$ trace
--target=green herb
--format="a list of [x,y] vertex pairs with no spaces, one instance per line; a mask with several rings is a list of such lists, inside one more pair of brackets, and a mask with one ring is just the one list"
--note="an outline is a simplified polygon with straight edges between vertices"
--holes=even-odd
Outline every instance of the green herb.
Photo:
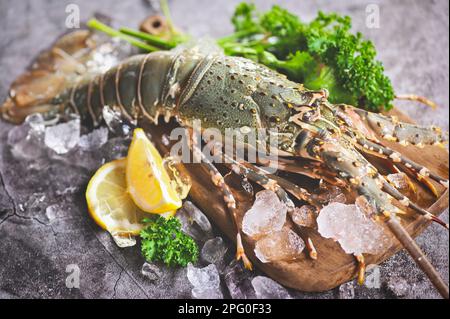
[[91,19],[87,22],[87,26],[93,29],[104,32],[105,33],[112,37],[116,37],[120,38],[141,49],[146,51],[151,52],[159,50],[159,48],[157,48],[144,42],[138,40],[134,37],[121,32],[114,29],[110,27],[95,19]]
[[190,262],[194,262],[198,259],[199,251],[195,241],[181,231],[181,226],[180,222],[177,218],[173,217],[167,219],[158,215],[155,219],[143,219],[143,221],[147,226],[140,232],[141,240],[141,250],[145,259],[150,262],[159,261],[163,262],[169,266],[177,266],[177,265],[185,267]]
[[287,75],[290,79],[304,84],[307,88],[314,89],[327,88],[330,92],[330,101],[336,103],[348,103],[376,111],[391,108],[394,97],[394,93],[391,82],[388,77],[384,75],[384,69],[381,63],[375,59],[376,53],[373,43],[364,39],[360,33],[352,34],[351,29],[351,18],[333,13],[327,14],[320,12],[315,20],[309,23],[302,22],[298,17],[279,7],[275,6],[269,11],[261,15],[257,13],[254,4],[241,3],[236,9],[232,21],[235,27],[235,33],[218,41],[228,55],[240,55],[258,61]]

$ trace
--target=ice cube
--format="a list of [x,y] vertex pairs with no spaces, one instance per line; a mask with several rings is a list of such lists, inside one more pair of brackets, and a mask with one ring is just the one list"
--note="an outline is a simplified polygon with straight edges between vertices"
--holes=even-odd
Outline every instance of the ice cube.
[[273,232],[258,240],[254,250],[258,259],[265,263],[278,260],[281,261],[289,261],[297,259],[301,254],[305,247],[304,241],[292,230],[286,227],[281,230],[282,231]]
[[11,151],[14,157],[18,159],[33,160],[46,156],[46,151],[43,145],[43,138],[45,127],[45,123],[41,114],[33,114],[26,118],[23,124],[13,127],[8,133],[7,142],[11,147]]
[[279,284],[273,280],[267,277],[261,276],[256,276],[251,282],[254,288],[258,299],[292,299],[292,298],[287,290]]
[[252,272],[245,269],[240,261],[233,260],[226,268],[224,272],[224,280],[227,287],[230,295],[232,299],[253,299],[256,297],[254,288],[251,283],[252,276]]
[[190,283],[192,284],[194,288],[203,289],[217,289],[220,285],[220,279],[218,271],[214,264],[210,264],[203,268],[198,268],[194,267],[190,262],[187,268],[187,276]]
[[287,207],[282,203],[274,192],[270,190],[264,190],[257,193],[255,201],[252,207],[245,214],[242,223],[242,228],[244,233],[252,237],[256,237],[281,230],[286,220]]
[[192,284],[193,288],[191,292],[192,296],[197,299],[222,299],[223,297],[222,293],[220,289],[220,279],[218,271],[214,264],[210,264],[203,268],[198,268],[194,267],[190,262],[187,268],[187,276],[190,283]]
[[77,118],[65,123],[63,123],[48,127],[46,127],[44,141],[46,146],[51,149],[58,154],[66,154],[78,144],[80,137],[80,122],[79,118]]
[[300,207],[296,207],[292,213],[292,221],[299,226],[312,228],[316,229],[317,227],[317,221],[316,223],[317,216],[317,212],[314,206],[308,205],[304,205],[299,208]]
[[118,247],[123,248],[130,247],[136,245],[136,241],[135,237],[132,236],[128,234],[129,235],[113,233],[111,234],[114,241]]
[[162,271],[159,266],[155,265],[156,264],[148,263],[147,262],[143,264],[141,271],[142,275],[146,278],[151,281],[155,281],[159,279],[162,275]]
[[55,204],[55,205],[48,206],[46,209],[46,213],[45,214],[48,221],[51,222],[57,218],[60,209],[59,205]]
[[355,297],[355,290],[353,281],[351,281],[340,285],[339,290],[339,299],[354,299]]
[[220,266],[224,264],[224,257],[228,250],[228,248],[225,243],[221,237],[216,237],[207,241],[206,241],[201,251],[201,256],[202,260],[211,264],[215,264],[216,266]]
[[392,275],[389,279],[387,283],[388,289],[398,297],[405,297],[408,293],[411,287],[405,279],[396,275]]
[[391,239],[385,232],[381,226],[368,217],[355,205],[347,205],[339,203],[331,203],[322,209],[317,220],[319,233],[326,238],[331,238],[336,239],[347,254],[377,254],[382,252],[392,244]]
[[223,295],[219,288],[210,289],[194,288],[193,288],[191,292],[193,298],[198,299],[223,299]]
[[118,136],[131,136],[132,132],[135,127],[135,124],[128,121],[124,117],[120,112],[114,110],[109,106],[105,106],[102,110],[102,115],[104,119],[107,126],[112,133]]
[[176,215],[180,220],[182,227],[183,232],[184,232],[192,237],[197,240],[204,241],[213,237],[212,227],[207,217],[202,213],[200,209],[196,207],[193,203],[189,201],[185,201],[182,208],[178,210]]
[[104,127],[103,127],[96,129],[89,133],[80,137],[78,144],[79,145],[81,149],[89,151],[94,150],[96,150],[101,147],[107,142],[108,138],[108,129]]

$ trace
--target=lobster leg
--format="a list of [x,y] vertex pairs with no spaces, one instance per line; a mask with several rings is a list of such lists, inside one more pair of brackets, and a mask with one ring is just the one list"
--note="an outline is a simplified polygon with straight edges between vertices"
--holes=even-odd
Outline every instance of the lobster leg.
[[244,264],[245,268],[250,270],[253,268],[252,264],[246,255],[244,249],[242,242],[242,237],[240,228],[238,223],[238,219],[236,209],[236,201],[232,193],[227,184],[226,184],[222,175],[214,165],[202,152],[200,148],[193,143],[189,143],[195,159],[199,162],[203,163],[209,172],[213,183],[217,187],[222,191],[224,198],[225,202],[233,220],[236,230],[236,243],[237,247],[236,252],[236,259],[238,260],[242,259]]
[[[243,176],[267,189],[269,189],[275,192],[283,203],[287,206],[290,212],[292,212],[294,204],[292,203],[283,187],[280,186],[280,182],[290,187],[294,196],[301,200],[309,202],[313,201],[307,191],[294,184],[288,185],[289,181],[279,178],[278,181],[272,179],[276,176],[271,177],[261,168],[247,162],[241,163],[235,160],[222,152],[218,149],[216,149],[224,158],[231,163],[233,172]],[[306,247],[309,253],[310,259],[316,260],[318,254],[313,243],[311,238],[308,237],[306,241]],[[314,203],[318,208],[318,204],[314,202]]]
[[[264,171],[260,168],[249,163],[243,164],[238,162],[234,162],[233,165],[234,165],[233,170],[237,173],[246,176],[250,180],[258,184],[267,189],[271,189],[277,194],[281,201],[285,203],[289,208],[290,206],[289,212],[292,213],[293,204],[284,190],[283,186],[280,186],[280,183],[290,183],[289,181],[279,178],[279,180],[277,181],[266,175]],[[291,189],[296,189],[291,193],[299,199],[309,202],[313,201],[307,191],[295,185],[293,183]],[[306,247],[308,251],[310,258],[316,260],[318,254],[313,243],[311,238],[308,237],[306,241]],[[319,205],[314,202],[317,206]],[[289,215],[292,217],[292,214]]]
[[358,276],[357,280],[359,285],[363,285],[365,281],[365,277],[366,267],[365,259],[362,253],[361,254],[355,255],[355,257],[358,263]]
[[357,192],[365,197],[379,215],[385,217],[387,225],[396,237],[408,251],[414,259],[426,274],[430,280],[439,290],[444,297],[448,299],[448,289],[445,283],[432,266],[424,254],[396,219],[396,215],[404,212],[392,204],[389,194],[382,190],[383,184],[379,177],[380,175],[374,167],[359,153],[354,149],[346,145],[340,145],[333,140],[324,142],[319,148],[316,148],[316,153],[329,167],[348,180]]
[[426,177],[428,176],[434,180],[440,183],[447,188],[449,187],[449,181],[431,172],[425,167],[416,163],[391,149],[365,139],[360,138],[356,140],[360,145],[367,149],[378,152],[379,154],[386,155],[389,159],[395,163],[401,163],[410,169],[414,171],[422,176]]
[[435,222],[448,229],[449,229],[449,225],[436,216],[433,215],[422,208],[413,202],[407,197],[405,196],[401,193],[394,187],[390,184],[383,178],[383,190],[400,202],[400,204],[401,204],[407,207],[410,207],[423,216],[427,219]]
[[380,114],[368,112],[367,111],[355,108],[354,110],[362,119],[366,121],[373,130],[381,135],[384,139],[397,142],[404,146],[411,144],[420,147],[427,145],[441,145],[449,141],[448,133],[444,132],[439,127],[431,127],[429,128],[407,123],[401,122],[394,116],[385,116]]
[[[398,173],[400,171],[395,164],[388,156],[383,153],[380,154],[380,152],[373,149],[369,149],[368,143],[364,143],[365,147],[359,144],[355,145],[359,150],[366,154],[375,156],[382,159],[386,161],[386,164],[388,164],[392,167],[394,171]],[[409,168],[403,165],[403,171],[413,175],[415,179],[421,183],[431,191],[435,197],[439,197],[436,187],[429,181],[427,177],[423,176],[416,171]],[[410,181],[408,177],[409,182],[416,193],[415,186]]]
[[[397,200],[403,205],[411,208],[415,211],[423,216],[427,219],[435,222],[448,229],[448,224],[442,221],[442,220],[428,212],[416,204],[412,201],[406,196],[405,196],[399,191],[389,183],[387,182],[385,178],[380,176],[380,178],[383,184],[383,190]],[[384,154],[385,153],[381,154],[373,148],[370,149],[366,148],[370,146],[368,146],[369,141],[366,141],[362,144],[367,146],[367,147],[360,147],[361,150],[369,154],[376,154],[384,159],[388,160],[390,158]],[[434,186],[431,184],[425,184],[427,187],[432,189],[434,194],[436,193]],[[422,182],[427,179],[419,174],[415,172],[421,179],[417,179]],[[394,164],[394,168],[396,168]],[[373,144],[377,145],[376,143]]]
[[428,106],[432,108],[432,109],[436,109],[437,107],[436,103],[422,96],[417,95],[413,94],[406,94],[402,95],[397,95],[396,94],[395,99],[400,100],[405,100],[418,102]]

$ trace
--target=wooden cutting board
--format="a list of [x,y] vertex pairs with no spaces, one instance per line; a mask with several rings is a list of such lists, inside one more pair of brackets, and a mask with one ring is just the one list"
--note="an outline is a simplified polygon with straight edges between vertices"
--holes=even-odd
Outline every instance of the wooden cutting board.
[[[345,253],[339,244],[330,239],[324,239],[315,230],[294,228],[302,238],[311,237],[318,252],[318,260],[311,260],[305,251],[300,258],[290,262],[283,261],[267,263],[261,263],[254,254],[255,241],[244,234],[243,240],[247,254],[254,264],[269,276],[275,280],[286,286],[303,291],[314,292],[327,291],[354,278],[357,273],[357,264],[354,257]],[[235,231],[232,222],[229,217],[221,195],[213,185],[207,172],[200,164],[186,164],[185,168],[193,181],[190,197],[202,210],[231,240],[235,240]],[[447,151],[436,146],[431,146],[420,149],[413,146],[404,147],[394,143],[387,142],[386,145],[428,168],[432,171],[448,179],[449,163],[449,155]],[[442,185],[435,183],[439,193],[439,198],[435,197],[421,185],[416,183],[418,191],[416,202],[421,206],[426,208],[435,215],[439,215],[448,207],[449,199],[448,191]],[[412,214],[403,219],[403,224],[407,231],[414,237],[420,234],[431,223],[420,216]],[[367,265],[378,264],[386,260],[403,248],[398,241],[394,240],[392,246],[384,252],[378,255],[365,255]],[[238,202],[237,204],[240,222],[246,211],[252,206],[253,198],[236,188],[231,188]],[[153,126],[147,127],[162,154],[167,153],[168,148],[160,143],[162,134],[169,132],[169,126],[162,124],[157,127]],[[413,122],[409,118],[399,111],[394,109],[391,113],[406,122]],[[307,185],[299,184],[299,186],[306,187]],[[304,183],[308,183],[306,178]],[[441,231],[446,231],[443,227]]]

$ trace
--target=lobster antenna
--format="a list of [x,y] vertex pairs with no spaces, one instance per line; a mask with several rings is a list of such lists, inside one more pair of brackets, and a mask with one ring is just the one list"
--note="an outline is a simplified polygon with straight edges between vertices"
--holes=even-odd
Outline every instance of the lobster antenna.
[[390,230],[395,236],[407,251],[417,264],[427,276],[435,287],[439,292],[444,299],[449,299],[449,288],[440,275],[432,265],[427,258],[415,241],[399,222],[398,218],[394,217],[390,217],[385,221]]

